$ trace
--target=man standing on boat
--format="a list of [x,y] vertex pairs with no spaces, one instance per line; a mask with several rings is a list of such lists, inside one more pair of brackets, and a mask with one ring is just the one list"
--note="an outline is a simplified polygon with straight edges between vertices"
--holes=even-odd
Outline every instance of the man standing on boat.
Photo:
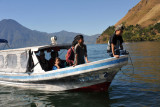
[[120,50],[123,50],[123,44],[122,46],[123,40],[122,35],[124,28],[122,24],[120,25],[118,25],[115,29],[115,33],[111,36],[109,42],[108,40],[107,54],[108,52],[110,56],[113,57],[119,58],[120,52]]
[[[87,56],[87,48],[85,44],[84,43],[83,35],[77,35],[76,38],[78,42],[75,47],[74,51],[75,53],[74,66],[77,65],[84,64],[86,60],[87,64],[89,62]],[[85,61],[84,59],[85,56]]]

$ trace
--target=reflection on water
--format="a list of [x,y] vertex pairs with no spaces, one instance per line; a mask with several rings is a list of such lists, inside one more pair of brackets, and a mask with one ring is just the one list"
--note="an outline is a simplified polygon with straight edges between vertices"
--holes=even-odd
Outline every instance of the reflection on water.
[[135,82],[147,84],[152,86],[141,90],[152,91],[160,91],[160,59],[160,42],[141,42],[139,43],[134,43],[126,44],[127,46],[127,50],[129,50],[133,60],[133,64],[135,69],[135,73],[132,78],[134,79],[133,82]]
[[[106,91],[106,93],[100,93],[102,92],[96,93],[88,93],[76,92],[78,93],[72,92],[54,92],[50,93],[39,91],[38,92],[33,90],[23,90],[16,88],[7,87],[3,87],[3,93],[1,90],[0,94],[1,98],[0,99],[0,107],[11,107],[9,106],[15,107],[19,107],[23,106],[28,107],[32,106],[33,107],[49,107],[53,106],[58,107],[64,107],[62,106],[69,107],[77,106],[81,105],[83,107],[90,106],[88,107],[109,106],[110,102],[116,102],[116,100],[114,101],[114,99],[112,100],[109,99],[109,95]],[[93,101],[95,102],[92,102]]]
[[[12,87],[0,86],[0,107],[56,107],[118,107],[116,106],[123,107],[133,107],[137,106],[144,107],[144,106],[148,107],[152,106],[155,107],[160,106],[160,50],[160,42],[139,42],[135,43],[126,43],[125,46],[126,49],[129,50],[133,63],[134,67],[134,75],[131,67],[130,60],[127,66],[123,67],[121,71],[117,74],[111,85],[108,92],[47,92],[31,90],[26,90]],[[109,57],[106,53],[106,44],[102,45],[88,45],[88,52],[89,60],[92,61],[103,59]]]

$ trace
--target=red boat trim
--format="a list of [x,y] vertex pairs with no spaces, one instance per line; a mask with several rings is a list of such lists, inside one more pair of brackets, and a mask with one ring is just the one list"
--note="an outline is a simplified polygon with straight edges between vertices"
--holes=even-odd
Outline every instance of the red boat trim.
[[72,91],[93,91],[98,92],[103,91],[107,91],[111,83],[112,82],[105,82],[101,83],[89,86],[85,87],[83,87],[75,89],[69,90]]

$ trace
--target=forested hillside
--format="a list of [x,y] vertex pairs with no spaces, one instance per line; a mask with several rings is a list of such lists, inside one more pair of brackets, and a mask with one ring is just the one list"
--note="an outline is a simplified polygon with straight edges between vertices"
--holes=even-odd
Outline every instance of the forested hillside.
[[[137,24],[136,26],[132,25],[126,26],[125,27],[122,37],[123,36],[124,41],[155,41],[160,40],[160,23],[156,23],[158,24],[147,26],[149,27],[140,27],[142,26]],[[115,27],[113,26],[111,26],[107,28],[101,35],[97,40],[97,43],[107,43],[107,40],[108,42],[110,36],[113,35]]]

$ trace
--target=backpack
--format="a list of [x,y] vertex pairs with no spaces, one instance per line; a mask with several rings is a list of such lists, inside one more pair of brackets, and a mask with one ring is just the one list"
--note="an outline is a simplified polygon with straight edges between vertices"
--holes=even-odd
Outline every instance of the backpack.
[[70,48],[71,50],[71,55],[69,57],[70,60],[74,60],[74,50],[73,52],[72,48]]

